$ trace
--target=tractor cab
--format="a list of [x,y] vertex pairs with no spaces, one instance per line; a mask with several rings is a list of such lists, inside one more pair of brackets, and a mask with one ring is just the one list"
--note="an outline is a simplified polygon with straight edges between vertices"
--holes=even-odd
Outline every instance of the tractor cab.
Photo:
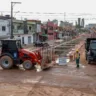
[[5,40],[7,39],[3,40],[1,40],[1,56],[6,55],[12,57],[14,59],[14,63],[20,62],[18,61],[19,55],[19,54],[18,50],[22,48],[21,45],[21,41],[20,40],[10,39]]
[[19,49],[22,49],[21,45],[21,41],[20,40],[12,39],[3,39],[5,40],[1,40],[1,49],[0,62],[0,66],[4,69],[8,69],[12,68],[13,64],[15,64],[15,65],[20,63],[19,54]]
[[13,53],[19,51],[17,50],[22,48],[21,45],[21,41],[19,40],[14,40],[10,39],[8,40],[1,40],[2,48],[1,54],[6,53],[10,53],[12,56]]

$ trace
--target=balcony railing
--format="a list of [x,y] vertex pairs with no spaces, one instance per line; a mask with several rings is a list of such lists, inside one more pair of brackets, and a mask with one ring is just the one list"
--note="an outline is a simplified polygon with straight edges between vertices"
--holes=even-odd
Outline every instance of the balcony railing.
[[14,29],[13,32],[15,34],[24,34],[24,30],[20,29],[18,30]]

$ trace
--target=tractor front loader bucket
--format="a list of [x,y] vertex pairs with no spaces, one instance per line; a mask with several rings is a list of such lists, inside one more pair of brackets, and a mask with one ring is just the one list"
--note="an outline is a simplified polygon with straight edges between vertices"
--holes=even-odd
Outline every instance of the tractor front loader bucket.
[[55,63],[54,59],[53,61],[54,53],[52,48],[47,48],[43,50],[42,53],[42,60],[41,67],[42,69],[46,69],[52,67]]

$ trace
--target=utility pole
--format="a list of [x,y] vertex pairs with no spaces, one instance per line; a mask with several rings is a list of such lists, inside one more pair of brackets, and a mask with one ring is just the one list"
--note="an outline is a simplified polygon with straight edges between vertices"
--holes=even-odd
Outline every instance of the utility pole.
[[16,4],[21,4],[21,2],[11,2],[11,32],[10,36],[11,34],[10,38],[13,39],[13,6]]
[[66,12],[64,12],[64,17],[63,26],[64,28],[64,23],[66,20]]
[[64,12],[64,21],[66,21],[66,12]]

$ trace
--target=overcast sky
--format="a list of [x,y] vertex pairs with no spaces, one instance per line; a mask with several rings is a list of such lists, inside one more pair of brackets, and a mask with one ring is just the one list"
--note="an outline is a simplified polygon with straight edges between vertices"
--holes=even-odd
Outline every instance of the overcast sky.
[[[22,4],[16,4],[14,7],[14,11],[21,11],[18,13],[13,15],[15,16],[15,17],[23,19],[26,17],[30,19],[39,19],[44,20],[53,19],[64,20],[64,14],[59,14],[59,13],[63,13],[66,12],[65,16],[65,20],[67,20],[67,17],[69,21],[70,19],[70,22],[76,21],[74,20],[79,17],[86,18],[86,24],[89,23],[94,22],[95,24],[96,20],[95,18],[96,16],[96,0],[0,0],[1,1],[0,4],[0,11],[10,11],[10,5],[11,5],[10,3],[11,1],[22,2]],[[25,13],[20,13],[23,12],[39,12],[43,14],[39,14]],[[54,14],[56,15],[48,14],[49,15],[44,14],[44,12],[49,13],[58,13],[58,14],[59,15]],[[5,12],[0,12],[3,14],[8,14]],[[85,12],[88,15],[84,15]],[[73,13],[75,14],[72,14]]]

